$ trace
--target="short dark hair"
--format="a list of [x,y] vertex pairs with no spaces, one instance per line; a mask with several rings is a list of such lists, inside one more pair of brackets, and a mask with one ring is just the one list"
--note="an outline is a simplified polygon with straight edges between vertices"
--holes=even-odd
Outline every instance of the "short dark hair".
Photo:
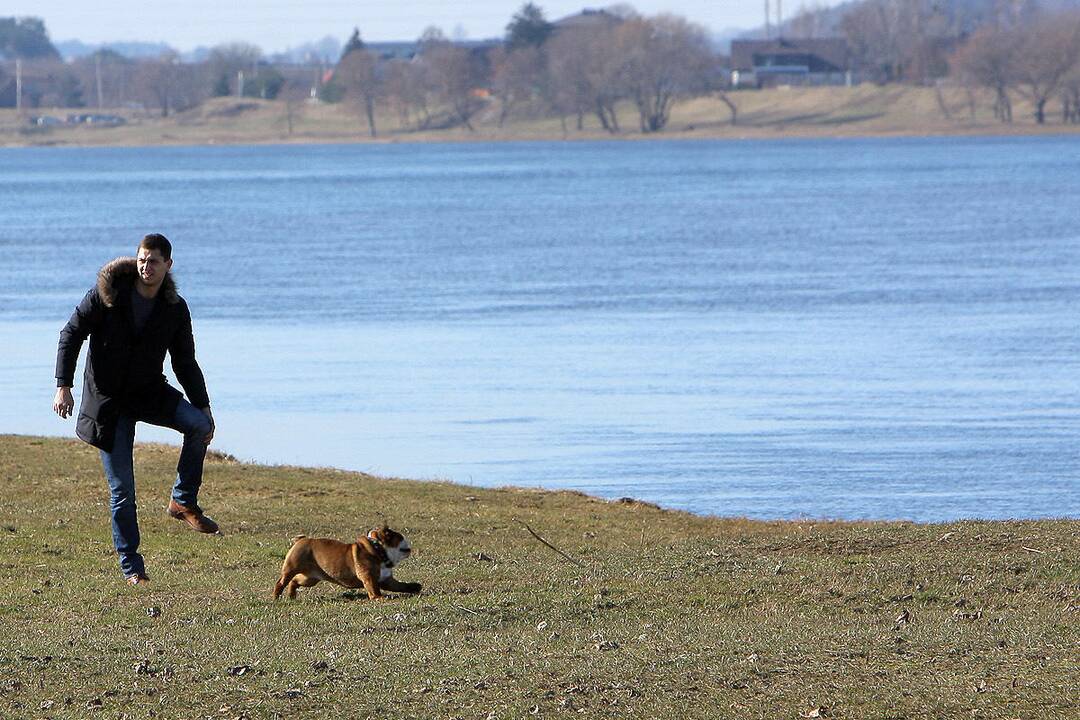
[[139,249],[146,249],[152,251],[159,251],[166,261],[171,259],[171,255],[172,247],[170,241],[163,235],[159,233],[152,233],[144,236],[139,245]]

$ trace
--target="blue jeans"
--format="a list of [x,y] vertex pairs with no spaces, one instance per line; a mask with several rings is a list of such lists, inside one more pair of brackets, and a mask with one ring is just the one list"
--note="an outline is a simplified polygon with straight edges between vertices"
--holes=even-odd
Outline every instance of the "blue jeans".
[[[144,560],[138,552],[140,537],[137,519],[133,454],[136,421],[121,414],[118,420],[112,452],[100,451],[105,475],[109,485],[113,540],[124,576],[145,575]],[[205,438],[212,428],[206,414],[181,398],[171,423],[164,425],[184,434],[183,444],[177,466],[177,474],[171,495],[176,502],[189,507],[197,504],[197,497],[202,478],[204,461],[207,449]]]

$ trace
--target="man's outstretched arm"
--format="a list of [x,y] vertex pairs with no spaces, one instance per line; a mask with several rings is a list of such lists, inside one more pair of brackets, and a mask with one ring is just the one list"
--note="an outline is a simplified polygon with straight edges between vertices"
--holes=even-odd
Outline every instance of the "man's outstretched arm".
[[206,443],[210,444],[214,435],[215,423],[209,406],[210,404],[203,373],[195,358],[195,346],[189,310],[184,302],[182,322],[169,347],[169,354],[174,372],[192,405],[202,411],[210,421],[211,429],[206,438]]
[[54,398],[53,409],[62,418],[68,418],[73,412],[73,399],[71,394],[78,357],[84,342],[92,330],[100,314],[98,295],[96,289],[91,289],[81,301],[60,333],[55,372],[57,390]]

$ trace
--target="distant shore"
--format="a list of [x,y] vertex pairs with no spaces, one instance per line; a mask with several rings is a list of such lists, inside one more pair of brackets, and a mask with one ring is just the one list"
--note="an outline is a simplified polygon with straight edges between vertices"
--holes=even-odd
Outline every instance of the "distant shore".
[[[394,117],[377,117],[375,138],[359,112],[349,104],[288,106],[284,103],[247,98],[218,98],[190,110],[163,117],[139,111],[106,109],[99,112],[123,118],[123,124],[99,126],[66,123],[68,115],[95,111],[37,108],[18,114],[13,110],[0,110],[0,147],[59,146],[117,146],[452,142],[817,138],[925,136],[1052,135],[1080,133],[1080,125],[1062,124],[1051,108],[1049,123],[1036,125],[1029,108],[1019,100],[1014,107],[1014,123],[1000,123],[993,118],[989,98],[957,88],[941,90],[921,87],[860,85],[856,87],[791,88],[738,92],[729,94],[738,111],[733,125],[730,108],[716,97],[703,97],[677,104],[666,128],[658,133],[640,133],[634,108],[629,104],[619,107],[620,131],[613,134],[603,130],[592,116],[584,116],[579,130],[576,117],[512,118],[500,126],[495,103],[473,119],[474,131],[450,124],[445,118],[432,121],[447,127],[419,129],[416,122]],[[30,124],[35,117],[49,118],[43,125]]]

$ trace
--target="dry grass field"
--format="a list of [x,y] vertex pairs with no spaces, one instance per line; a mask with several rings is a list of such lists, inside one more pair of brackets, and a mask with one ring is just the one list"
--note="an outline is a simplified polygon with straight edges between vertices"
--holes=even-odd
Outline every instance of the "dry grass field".
[[574,118],[567,118],[566,129],[557,117],[532,119],[523,111],[500,127],[494,102],[474,119],[475,132],[456,125],[436,114],[435,129],[420,131],[388,111],[377,118],[378,137],[371,139],[363,114],[351,103],[294,105],[254,99],[216,98],[200,107],[165,118],[128,111],[110,111],[128,118],[128,124],[117,127],[31,127],[27,122],[31,114],[49,114],[62,118],[71,111],[40,109],[19,116],[12,110],[0,110],[0,146],[51,145],[190,145],[268,143],[479,141],[520,140],[830,137],[912,135],[1018,134],[1079,132],[1080,126],[1062,125],[1051,105],[1048,125],[1037,126],[1026,103],[1015,100],[1013,124],[1003,124],[993,119],[989,95],[976,94],[972,105],[965,90],[946,87],[939,94],[934,88],[862,85],[854,87],[788,88],[730,93],[738,111],[736,124],[732,126],[730,109],[717,98],[701,98],[676,105],[667,129],[647,136],[638,131],[636,111],[628,102],[618,109],[622,131],[614,136],[600,128],[595,118],[587,115],[580,131]]
[[[111,545],[106,490],[95,451],[75,441],[0,435],[0,718],[658,718],[1075,718],[1078,704],[1080,549],[1079,521],[961,522],[939,525],[823,521],[761,522],[669,512],[633,501],[607,502],[574,493],[482,488],[382,478],[331,470],[243,465],[218,454],[208,464],[202,502],[223,526],[224,536],[199,536],[163,514],[177,449],[140,444],[136,457],[144,554],[153,583],[145,591],[122,584]],[[396,576],[425,584],[423,594],[375,602],[326,583],[304,591],[296,602],[272,601],[270,592],[291,536],[301,533],[349,539],[384,520],[406,531],[417,550]],[[536,540],[531,529],[563,554]]]

